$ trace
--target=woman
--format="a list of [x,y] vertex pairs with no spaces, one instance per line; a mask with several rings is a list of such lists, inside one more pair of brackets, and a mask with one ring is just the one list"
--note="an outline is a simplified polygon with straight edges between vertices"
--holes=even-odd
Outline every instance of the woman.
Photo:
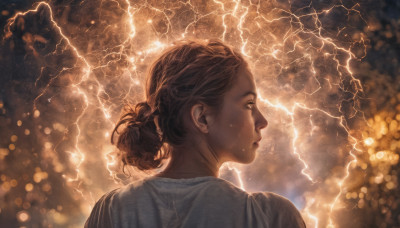
[[160,167],[164,159],[170,158],[168,165],[162,172],[150,178],[133,183],[105,194],[96,204],[84,227],[222,227],[306,227],[300,214],[290,201],[274,193],[258,193],[250,194],[223,180],[218,178],[218,172],[221,165],[229,161],[244,163],[252,163],[261,138],[261,130],[267,126],[267,122],[256,106],[257,95],[254,80],[243,57],[237,52],[219,41],[183,41],[166,51],[155,61],[150,70],[146,88],[146,101],[139,103],[132,109],[128,108],[126,113],[121,118],[113,132],[112,140],[117,137],[116,145],[122,153],[124,164],[134,166],[142,170],[148,170]]

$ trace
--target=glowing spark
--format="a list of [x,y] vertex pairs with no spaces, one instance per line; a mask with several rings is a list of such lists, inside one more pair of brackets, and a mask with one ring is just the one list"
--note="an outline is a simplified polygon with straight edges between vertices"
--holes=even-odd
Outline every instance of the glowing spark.
[[368,139],[367,137],[364,141],[364,144],[368,146],[370,146],[374,143],[374,139],[370,137]]

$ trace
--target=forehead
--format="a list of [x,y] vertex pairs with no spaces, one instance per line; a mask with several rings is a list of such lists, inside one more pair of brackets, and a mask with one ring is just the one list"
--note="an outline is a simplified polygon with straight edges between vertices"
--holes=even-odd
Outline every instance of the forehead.
[[240,98],[245,94],[249,92],[253,92],[256,93],[256,89],[254,80],[253,76],[250,71],[246,67],[242,67],[239,71],[236,79],[231,89],[228,93],[236,99]]

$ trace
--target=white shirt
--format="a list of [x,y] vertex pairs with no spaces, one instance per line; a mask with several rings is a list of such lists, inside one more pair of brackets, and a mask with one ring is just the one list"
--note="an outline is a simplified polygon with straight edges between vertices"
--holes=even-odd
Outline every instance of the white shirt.
[[208,176],[186,179],[175,179],[154,177],[133,183],[105,194],[95,205],[86,223],[85,228],[101,227],[108,228],[130,228],[134,227],[153,228],[169,228],[180,227],[185,228],[208,227],[213,228],[234,227],[297,228],[305,227],[304,221],[296,208],[288,199],[273,193],[256,193],[250,194],[222,179]]

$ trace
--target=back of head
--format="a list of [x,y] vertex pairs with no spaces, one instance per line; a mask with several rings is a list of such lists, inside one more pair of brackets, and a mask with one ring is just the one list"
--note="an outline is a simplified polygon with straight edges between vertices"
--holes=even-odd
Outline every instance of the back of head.
[[196,103],[202,103],[211,107],[217,111],[221,105],[223,96],[232,86],[240,68],[247,65],[241,55],[230,47],[217,40],[208,41],[180,41],[167,50],[156,59],[150,68],[146,85],[146,100],[137,104],[133,107],[126,106],[125,111],[116,126],[111,137],[112,143],[114,143],[114,134],[118,135],[116,145],[122,153],[124,165],[131,165],[143,170],[153,169],[159,167],[164,159],[168,158],[169,152],[162,146],[166,144],[173,146],[180,145],[185,139],[187,131],[183,121],[184,114]]

